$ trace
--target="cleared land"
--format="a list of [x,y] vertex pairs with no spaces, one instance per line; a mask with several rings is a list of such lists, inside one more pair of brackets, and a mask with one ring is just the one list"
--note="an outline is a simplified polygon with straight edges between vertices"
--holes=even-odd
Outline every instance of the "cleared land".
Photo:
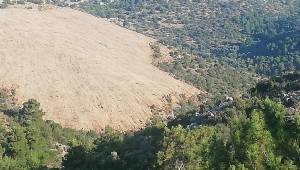
[[190,96],[201,92],[197,89],[175,79],[151,65],[151,51],[149,44],[153,39],[120,27],[106,21],[72,9],[62,8],[40,11],[36,9],[18,9],[0,9],[0,86],[16,86],[20,102],[30,98],[37,99],[46,113],[45,118],[60,123],[64,126],[79,129],[88,129],[101,130],[107,125],[119,130],[130,130],[142,127],[151,114],[150,106],[162,107],[165,102],[162,96],[172,94],[175,103],[181,93]]

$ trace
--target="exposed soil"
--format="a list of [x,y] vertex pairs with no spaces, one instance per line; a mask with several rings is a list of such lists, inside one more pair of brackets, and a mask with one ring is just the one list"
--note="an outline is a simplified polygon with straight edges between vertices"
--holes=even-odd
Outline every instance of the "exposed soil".
[[174,98],[173,102],[178,101],[179,95],[191,96],[201,92],[197,89],[173,78],[151,64],[152,53],[149,43],[155,40],[118,26],[114,24],[82,12],[66,8],[57,8],[46,10],[12,8],[0,10],[0,86],[17,86],[17,94],[21,101],[31,98],[37,99],[46,113],[45,118],[59,123],[66,127],[70,127],[78,129],[86,129],[101,130],[107,125],[119,130],[131,130],[142,127],[151,115],[151,105],[162,107],[165,103],[163,96],[171,94]]

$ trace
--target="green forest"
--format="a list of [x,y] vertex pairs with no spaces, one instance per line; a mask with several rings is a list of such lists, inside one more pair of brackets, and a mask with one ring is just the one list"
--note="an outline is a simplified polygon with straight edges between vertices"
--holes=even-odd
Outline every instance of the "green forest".
[[[298,169],[300,166],[300,124],[299,101],[297,97],[292,97],[293,94],[300,89],[300,73],[286,75],[282,77],[275,77],[269,80],[262,81],[248,91],[248,94],[241,98],[237,98],[233,101],[219,101],[210,105],[199,106],[202,109],[191,110],[184,112],[176,111],[177,117],[170,121],[166,121],[154,116],[145,129],[134,133],[122,134],[108,129],[101,137],[94,141],[93,147],[81,145],[73,146],[63,163],[65,169],[162,169],[256,169]],[[78,155],[86,155],[79,158]]]
[[[244,92],[255,84],[258,77],[267,77],[280,75],[300,69],[300,57],[299,53],[300,47],[299,37],[300,23],[300,2],[295,0],[246,0],[242,1],[204,0],[175,0],[171,1],[161,0],[124,0],[110,3],[99,4],[98,1],[83,3],[81,5],[81,9],[94,15],[106,18],[122,26],[155,38],[163,44],[168,46],[176,51],[173,56],[175,61],[168,63],[161,63],[161,68],[166,71],[171,72],[176,77],[196,86],[202,87],[206,90],[214,95],[220,96],[225,94],[230,95],[237,93],[236,91]],[[223,71],[221,72],[214,71],[218,69]],[[236,84],[233,89],[232,84]],[[183,54],[188,57],[182,57]],[[191,63],[190,60],[196,60]]]
[[59,151],[55,148],[55,144],[68,145],[71,143],[75,143],[79,141],[83,144],[92,142],[97,136],[94,132],[81,132],[66,128],[63,128],[58,124],[48,120],[44,121],[42,117],[45,113],[40,109],[40,105],[35,99],[30,99],[21,106],[16,105],[15,89],[1,89],[0,92],[0,170],[29,170],[50,169],[50,167],[59,167],[62,162]]
[[[16,105],[15,89],[0,89],[0,169],[7,170],[142,170],[195,170],[200,169],[225,170],[295,170],[300,169],[300,12],[300,0],[246,0],[242,1],[208,0],[122,0],[113,2],[101,1],[105,4],[95,1],[81,3],[79,9],[94,15],[106,18],[124,27],[158,39],[160,43],[167,46],[170,50],[171,61],[158,63],[157,66],[177,78],[207,91],[213,97],[205,103],[191,103],[187,101],[175,108],[173,119],[164,119],[155,113],[144,129],[134,132],[117,132],[108,126],[102,134],[91,131],[78,131],[62,127],[55,122],[42,119],[44,113],[38,101],[31,99],[21,105]],[[159,47],[153,47],[155,57],[161,57]]]
[[[39,108],[39,104],[35,99],[30,99],[21,106],[15,106],[14,90],[2,89],[0,95],[1,116],[0,147],[1,154],[0,161],[0,169],[6,170],[25,169],[54,169],[77,170],[108,169],[112,170],[123,169],[211,169],[300,169],[300,163],[300,93],[300,73],[291,73],[280,77],[275,77],[260,82],[240,98],[228,99],[222,99],[218,101],[197,106],[192,106],[188,103],[174,110],[176,118],[170,120],[166,120],[154,115],[145,128],[136,132],[121,133],[107,127],[104,133],[98,134],[91,132],[81,132],[61,127],[57,124],[50,121],[42,120],[43,111]],[[68,145],[67,153],[63,158],[55,147],[55,143]]]

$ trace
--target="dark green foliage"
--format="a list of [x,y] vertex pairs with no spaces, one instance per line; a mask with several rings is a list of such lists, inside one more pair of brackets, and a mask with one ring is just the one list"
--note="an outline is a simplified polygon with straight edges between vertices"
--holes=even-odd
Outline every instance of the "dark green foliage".
[[192,130],[185,129],[181,126],[177,126],[170,129],[165,130],[163,145],[161,149],[157,154],[158,158],[158,163],[162,169],[183,169],[181,168],[190,169],[209,169],[209,163],[208,165],[209,158],[207,155],[209,148],[210,143],[214,130],[214,129],[207,127],[198,127]]
[[[35,100],[30,100],[25,103],[23,107],[13,119],[8,118],[0,123],[1,124],[3,131],[0,132],[4,137],[6,139],[1,141],[0,145],[4,152],[1,156],[0,164],[3,169],[36,169],[44,167],[49,163],[53,161],[54,162],[56,158],[56,152],[52,151],[49,141],[42,134],[42,133],[38,127],[41,122],[43,122],[42,117],[42,113],[39,109],[39,105]],[[33,104],[30,106],[27,104]],[[22,112],[26,110],[27,112]]]
[[300,74],[297,72],[293,73],[290,73],[281,77],[274,77],[268,80],[262,81],[257,84],[254,88],[250,89],[250,91],[251,95],[256,97],[263,98],[272,98],[277,100],[282,101],[283,104],[289,107],[294,106],[300,98],[299,97],[298,91],[300,90]]
[[[281,75],[300,69],[299,41],[300,17],[300,5],[299,1],[289,0],[290,1],[274,0],[270,1],[260,0],[230,1],[217,0],[213,1],[209,0],[196,1],[174,0],[170,1],[162,0],[127,0],[125,1],[117,1],[103,5],[92,3],[82,3],[81,8],[91,14],[107,18],[111,18],[119,24],[157,39],[163,44],[176,48],[179,52],[171,52],[176,61],[169,63],[163,63],[159,66],[164,70],[173,74],[178,78],[205,89],[214,95],[218,95],[242,93],[254,84],[256,79],[251,73],[255,72],[259,74],[268,76]],[[182,53],[185,53],[189,56],[177,56]],[[192,63],[186,62],[192,60]]]
[[238,70],[231,67],[224,63],[220,63],[217,61],[208,62],[204,59],[188,56],[183,56],[185,57],[175,59],[171,62],[160,63],[160,68],[165,71],[169,72],[177,78],[185,81],[201,89],[202,88],[216,97],[227,95],[238,95],[244,91],[245,91],[254,85],[256,81],[255,75],[247,72],[247,70]]
[[[56,164],[58,168],[60,163],[53,143],[68,144],[71,148],[63,160],[61,169],[72,170],[121,169],[192,169],[242,169],[300,169],[300,92],[300,76],[297,72],[261,81],[240,98],[244,92],[254,85],[258,77],[253,75],[254,71],[263,75],[279,75],[300,69],[299,51],[300,5],[298,0],[253,0],[235,1],[213,0],[195,0],[191,1],[179,0],[168,1],[162,0],[124,0],[104,5],[93,4],[89,2],[81,4],[83,9],[95,15],[113,19],[123,26],[159,39],[161,43],[173,47],[170,54],[173,58],[172,62],[158,63],[161,69],[169,72],[176,77],[206,90],[219,100],[206,104],[200,109],[193,107],[188,104],[182,104],[180,108],[175,110],[176,119],[167,121],[155,116],[148,125],[140,131],[124,133],[116,132],[109,128],[96,139],[92,132],[77,132],[73,130],[64,128],[54,122],[42,120],[43,113],[38,102],[32,99],[24,103],[22,107],[15,106],[14,91],[5,89],[0,90],[0,111],[4,112],[0,117],[0,169],[46,169],[48,165]],[[231,94],[236,99],[230,102],[221,100],[221,96]],[[151,45],[156,57],[161,57],[159,45]]]
[[[121,21],[129,22],[136,30],[158,38],[162,41],[176,47],[187,49],[189,52],[191,49],[198,54],[205,55],[226,54],[235,48],[239,43],[243,43],[248,34],[259,34],[264,33],[271,36],[274,28],[272,23],[278,15],[287,15],[292,9],[293,2],[282,3],[278,1],[271,3],[266,3],[261,0],[252,1],[248,0],[243,2],[243,6],[239,1],[223,1],[219,0],[213,1],[208,0],[200,1],[183,1],[179,0],[169,1],[159,0],[161,1],[152,0],[148,1],[142,0],[132,0],[128,1],[117,1],[104,6],[90,3],[81,4],[83,9],[95,15],[108,18],[117,18]],[[273,9],[265,10],[266,5]],[[247,8],[256,9],[251,11]],[[283,5],[283,9],[279,8]]]
[[[148,131],[149,127],[142,131],[129,136],[111,132],[107,132],[95,142],[95,146],[92,150],[86,149],[82,146],[73,147],[70,154],[64,162],[66,169],[171,169],[222,169],[239,168],[243,167],[249,169],[280,169],[285,168],[296,169],[300,166],[299,123],[299,113],[295,118],[295,123],[289,124],[285,118],[287,112],[281,104],[268,99],[264,100],[258,100],[251,104],[251,109],[249,115],[245,115],[242,110],[235,113],[231,113],[232,116],[228,124],[217,126],[199,126],[191,129],[185,128],[180,125],[168,128],[166,127]],[[239,107],[237,103],[230,107]],[[85,155],[79,158],[78,155]],[[244,114],[244,118],[240,117]]]
[[2,113],[0,113],[0,169],[7,170],[16,170],[47,169],[47,166],[55,166],[59,167],[60,161],[58,150],[56,150],[54,144],[57,143],[66,144],[70,141],[75,139],[83,143],[91,143],[95,135],[92,133],[87,133],[77,132],[73,130],[63,128],[57,124],[50,121],[45,121],[41,118],[44,114],[40,108],[40,104],[35,100],[31,99],[23,103],[23,105],[20,109],[15,103],[14,90],[2,89],[0,91],[0,104]]
[[[155,167],[156,159],[156,154],[160,148],[162,144],[163,134],[163,128],[161,124],[159,119],[153,121],[153,123],[140,132],[126,134],[122,134],[114,131],[109,128],[106,129],[105,133],[101,135],[100,139],[95,140],[93,148],[87,148],[83,146],[76,146],[72,148],[63,163],[66,169],[74,170],[91,169],[138,169],[147,169]],[[87,155],[83,156],[78,157],[78,155]]]
[[[156,118],[144,129],[138,132],[126,134],[120,134],[109,129],[98,139],[94,143],[93,148],[88,148],[83,145],[73,147],[64,162],[65,169],[180,169],[252,169],[292,169],[297,170],[300,166],[300,121],[299,110],[295,107],[291,114],[288,108],[276,101],[280,95],[275,93],[289,89],[289,91],[300,78],[299,74],[295,73],[273,78],[269,81],[277,83],[275,92],[273,89],[276,85],[267,85],[269,90],[265,94],[264,90],[257,90],[253,95],[246,98],[241,98],[227,104],[223,103],[222,110],[217,109],[220,115],[216,113],[211,119],[215,119],[217,123],[213,124],[200,124],[192,127],[187,125],[189,118],[191,121],[193,117],[192,110],[184,118],[184,114],[178,114],[177,118],[166,125],[161,119]],[[208,106],[213,113],[213,106]],[[189,106],[187,110],[191,110],[194,108]],[[222,103],[217,102],[217,105],[222,105]],[[219,120],[218,116],[224,117]],[[176,112],[181,113],[180,109]],[[298,88],[292,88],[293,91]]]
[[84,133],[62,128],[57,124],[50,121],[42,121],[43,113],[38,102],[32,99],[26,101],[20,109],[11,103],[12,99],[6,99],[13,96],[9,91],[3,90],[1,102],[2,110],[7,115],[1,114],[0,139],[0,169],[46,169],[50,165],[59,167],[59,159],[53,145],[56,141],[71,147],[63,161],[61,169],[79,170],[100,169],[138,169],[188,169],[192,170],[197,169],[296,169],[300,167],[300,127],[299,100],[290,106],[285,106],[280,103],[282,94],[298,92],[300,77],[298,73],[292,73],[281,77],[275,77],[258,84],[246,98],[240,98],[230,102],[223,100],[202,107],[198,114],[203,114],[208,108],[213,115],[209,117],[201,116],[201,119],[210,119],[194,126],[187,126],[194,118],[195,107],[188,102],[180,104],[179,108],[175,110],[176,119],[167,122],[159,117],[153,117],[147,126],[140,131],[129,133],[120,133],[108,128],[95,140],[93,133]]

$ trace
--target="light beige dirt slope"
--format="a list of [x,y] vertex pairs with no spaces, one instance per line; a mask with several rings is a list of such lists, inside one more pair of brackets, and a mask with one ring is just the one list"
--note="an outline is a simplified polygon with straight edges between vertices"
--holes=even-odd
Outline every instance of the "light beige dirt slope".
[[178,98],[179,93],[189,96],[199,93],[199,90],[175,79],[151,65],[151,50],[148,43],[154,40],[144,36],[117,26],[102,19],[71,9],[60,8],[43,11],[39,11],[35,9],[6,9],[0,10],[0,86],[7,86],[16,85],[19,98],[23,101],[29,98],[35,98],[40,102],[43,109],[46,113],[45,119],[51,119],[65,126],[80,129],[89,129],[100,130],[106,126],[110,126],[116,129],[129,130],[142,127],[151,114],[149,106],[154,105],[163,106],[162,96],[171,94]]

